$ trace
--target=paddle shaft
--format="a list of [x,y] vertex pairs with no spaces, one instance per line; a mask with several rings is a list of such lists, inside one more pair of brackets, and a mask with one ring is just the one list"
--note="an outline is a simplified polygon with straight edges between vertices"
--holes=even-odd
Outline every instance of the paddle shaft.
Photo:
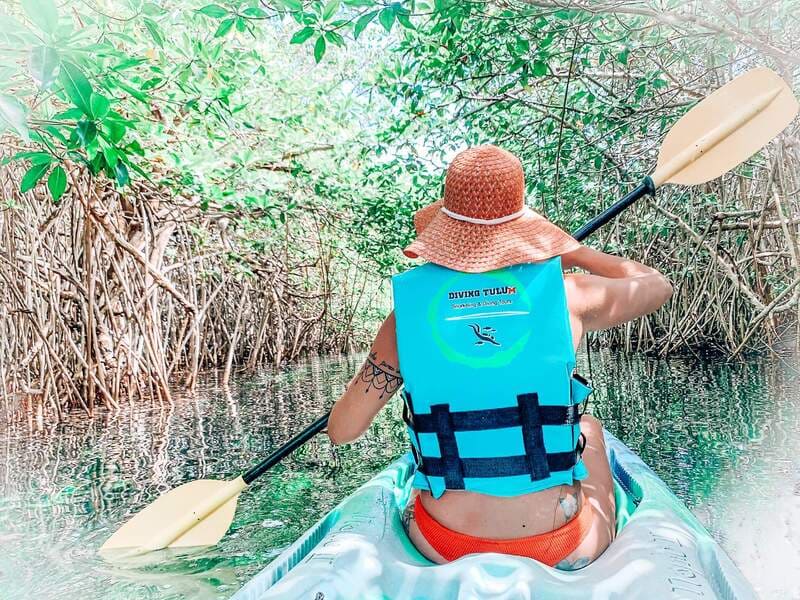
[[323,430],[327,425],[330,414],[330,410],[328,412],[316,420],[300,433],[294,437],[285,444],[273,452],[261,462],[253,467],[241,476],[248,485],[284,458]]
[[573,233],[572,236],[578,241],[582,241],[598,229],[616,217],[638,200],[646,195],[655,196],[655,185],[652,179],[648,176],[634,189],[614,204]]
[[[328,423],[330,412],[325,413],[301,432],[245,473],[242,478],[248,485],[288,455],[325,429]],[[645,195],[655,195],[655,185],[651,177],[646,177],[641,184],[621,199],[573,233],[573,237],[578,241],[582,241],[598,229],[613,219]]]

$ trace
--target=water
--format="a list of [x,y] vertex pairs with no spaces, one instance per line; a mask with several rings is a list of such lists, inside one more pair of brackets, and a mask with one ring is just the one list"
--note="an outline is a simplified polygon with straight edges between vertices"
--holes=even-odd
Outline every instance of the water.
[[[179,483],[201,477],[235,477],[329,406],[360,364],[360,357],[309,361],[290,370],[241,379],[226,392],[209,381],[191,397],[177,397],[173,406],[139,405],[89,420],[78,414],[58,426],[38,430],[35,422],[15,425],[0,432],[0,596],[3,600],[35,598],[227,598],[333,505],[405,449],[399,402],[394,400],[363,439],[352,446],[335,450],[320,436],[242,495],[232,529],[218,546],[195,553],[164,552],[124,567],[109,565],[96,556],[96,549],[129,515]],[[800,572],[800,445],[795,435],[800,429],[800,396],[796,360],[770,358],[728,365],[713,359],[667,361],[593,353],[593,375],[598,389],[589,409],[646,460],[712,531],[765,598],[800,598],[800,585],[788,574]]]

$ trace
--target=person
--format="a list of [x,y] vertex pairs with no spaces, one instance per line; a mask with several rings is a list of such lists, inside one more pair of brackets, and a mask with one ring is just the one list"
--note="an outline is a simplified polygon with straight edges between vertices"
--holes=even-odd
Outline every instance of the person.
[[585,247],[549,221],[524,206],[524,170],[515,155],[490,144],[464,150],[454,158],[446,173],[444,198],[415,214],[416,238],[404,254],[429,261],[393,278],[394,310],[380,328],[364,365],[332,408],[327,433],[334,444],[349,443],[360,436],[391,397],[403,386],[406,420],[416,467],[413,494],[403,518],[410,538],[424,557],[441,564],[475,552],[498,552],[529,557],[560,569],[573,570],[588,565],[607,548],[615,536],[615,505],[612,479],[600,422],[579,408],[592,389],[574,372],[576,351],[585,332],[610,328],[655,311],[672,295],[671,283],[654,268]]

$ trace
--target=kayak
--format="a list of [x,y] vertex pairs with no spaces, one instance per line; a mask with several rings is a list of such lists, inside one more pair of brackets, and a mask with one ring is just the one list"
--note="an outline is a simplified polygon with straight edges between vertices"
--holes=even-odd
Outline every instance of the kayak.
[[617,537],[608,549],[590,565],[577,571],[561,571],[527,558],[497,554],[474,554],[444,565],[434,565],[417,551],[403,530],[401,515],[411,491],[414,463],[409,455],[401,457],[339,504],[236,593],[232,600],[374,598],[452,598],[585,599],[616,598],[628,600],[699,599],[743,600],[757,598],[749,583],[705,528],[663,482],[632,450],[606,431],[607,449],[614,479],[617,508]]

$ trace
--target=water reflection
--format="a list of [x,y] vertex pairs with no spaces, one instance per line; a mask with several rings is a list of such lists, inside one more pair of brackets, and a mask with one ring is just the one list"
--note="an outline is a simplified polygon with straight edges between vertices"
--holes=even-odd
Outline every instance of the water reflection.
[[[217,546],[196,553],[165,552],[150,560],[112,567],[96,557],[96,549],[118,525],[165,490],[197,477],[235,477],[307,424],[333,402],[360,362],[360,357],[310,361],[292,369],[239,380],[226,392],[210,378],[194,396],[177,397],[174,405],[139,405],[86,420],[77,414],[58,426],[38,431],[22,423],[0,433],[0,594],[4,598],[56,597],[65,598],[226,598],[329,508],[406,448],[398,401],[392,403],[361,442],[335,451],[322,436],[311,442],[242,496],[230,534]],[[731,530],[732,516],[747,513],[740,499],[774,488],[778,477],[794,477],[788,495],[800,479],[794,434],[800,427],[796,372],[780,361],[762,360],[727,365],[715,360],[684,360],[660,361],[593,353],[593,376],[598,391],[589,407],[609,428],[640,453],[723,541],[745,552],[749,546],[737,541],[748,529]]]

